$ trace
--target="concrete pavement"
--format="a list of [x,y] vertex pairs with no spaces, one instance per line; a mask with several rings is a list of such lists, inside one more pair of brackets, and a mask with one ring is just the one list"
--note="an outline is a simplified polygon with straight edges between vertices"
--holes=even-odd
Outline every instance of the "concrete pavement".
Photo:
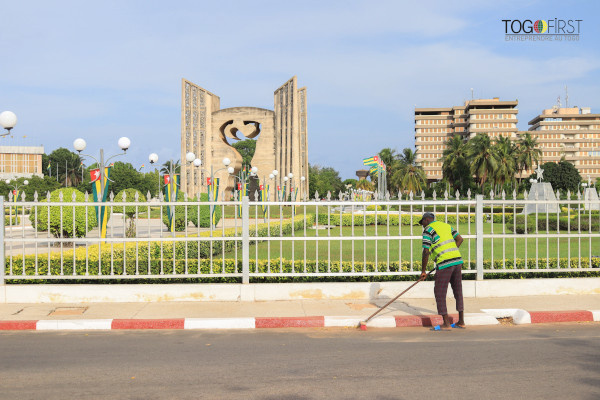
[[[175,328],[220,329],[269,327],[332,326],[355,326],[385,304],[385,300],[368,301],[328,300],[294,300],[290,301],[247,302],[187,302],[76,303],[0,304],[0,329],[40,329],[48,324],[54,329],[114,329],[125,324],[121,321],[133,321],[128,326],[141,329],[161,326]],[[465,311],[468,325],[489,325],[498,323],[497,318],[511,318],[514,323],[558,322],[565,321],[600,321],[600,295],[555,295],[494,298],[471,298],[465,300]],[[369,327],[425,326],[439,323],[434,299],[401,299],[379,313]],[[452,313],[454,309],[454,299],[448,298],[448,310]]]

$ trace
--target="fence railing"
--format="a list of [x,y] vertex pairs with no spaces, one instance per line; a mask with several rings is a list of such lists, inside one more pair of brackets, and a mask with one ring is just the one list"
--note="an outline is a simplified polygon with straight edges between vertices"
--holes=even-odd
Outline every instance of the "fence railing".
[[[338,200],[291,202],[284,201],[252,202],[246,197],[239,201],[185,202],[143,201],[102,203],[110,211],[104,238],[98,226],[96,208],[100,203],[68,201],[27,201],[9,202],[0,197],[3,216],[0,220],[0,260],[6,268],[0,268],[0,283],[9,280],[177,279],[228,278],[247,283],[251,280],[275,280],[282,277],[341,277],[416,275],[421,271],[422,227],[417,224],[424,211],[434,212],[437,219],[452,224],[465,240],[460,249],[464,260],[463,274],[475,274],[478,280],[491,273],[556,272],[600,271],[600,202],[578,198],[574,200],[532,200],[498,198],[461,198],[457,195],[455,199],[448,198],[428,200],[409,197],[397,200],[367,201],[348,201]],[[175,232],[167,227],[171,211]]]

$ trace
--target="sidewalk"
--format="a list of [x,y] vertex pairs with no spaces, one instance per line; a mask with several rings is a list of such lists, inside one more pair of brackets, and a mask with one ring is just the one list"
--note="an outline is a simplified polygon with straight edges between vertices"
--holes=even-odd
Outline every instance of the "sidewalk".
[[[297,300],[293,301],[248,302],[203,302],[71,303],[15,304],[0,304],[0,330],[35,329],[39,330],[54,329],[236,329],[300,327],[355,327],[387,302],[383,300],[374,302],[341,300]],[[497,318],[510,318],[509,321],[516,324],[548,322],[600,321],[600,295],[557,295],[495,298],[465,298],[466,325],[490,325],[499,323]],[[439,324],[441,318],[436,315],[435,299],[404,299],[400,298],[368,323],[369,327],[431,326]],[[451,313],[454,309],[454,299],[448,298],[448,309]]]

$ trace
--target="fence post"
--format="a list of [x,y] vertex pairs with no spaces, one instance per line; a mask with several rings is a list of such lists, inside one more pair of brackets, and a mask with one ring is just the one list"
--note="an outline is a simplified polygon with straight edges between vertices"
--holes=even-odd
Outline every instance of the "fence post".
[[243,196],[242,199],[242,275],[242,284],[249,284],[249,223],[250,225],[249,216],[249,196]]
[[0,211],[1,209],[0,216],[0,285],[3,285],[5,282],[5,270],[6,266],[5,261],[5,245],[4,241],[5,237],[5,217],[4,200],[4,196],[0,196]]
[[484,249],[483,240],[483,220],[484,216],[483,211],[483,195],[476,195],[476,272],[477,270],[476,279],[479,280],[484,280],[483,269],[483,247]]

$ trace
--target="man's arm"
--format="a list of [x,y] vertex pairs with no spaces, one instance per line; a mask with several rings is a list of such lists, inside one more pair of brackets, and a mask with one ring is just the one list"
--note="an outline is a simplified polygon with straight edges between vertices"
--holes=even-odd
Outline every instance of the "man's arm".
[[422,272],[420,278],[421,279],[427,278],[426,277],[426,271],[430,253],[429,249],[425,248],[423,248],[422,255]]
[[456,246],[459,248],[463,242],[464,240],[461,236],[460,234],[458,235],[454,238],[455,240]]

